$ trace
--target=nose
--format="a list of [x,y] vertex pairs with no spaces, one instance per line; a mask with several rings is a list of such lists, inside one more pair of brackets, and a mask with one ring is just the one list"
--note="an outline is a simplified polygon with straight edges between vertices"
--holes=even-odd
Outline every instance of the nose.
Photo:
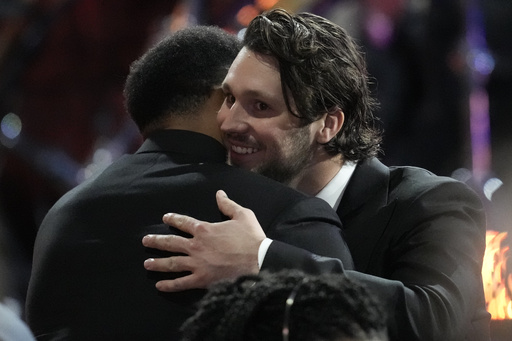
[[238,133],[236,134],[245,133],[248,129],[249,125],[247,119],[248,115],[242,106],[236,101],[230,108],[224,103],[218,113],[217,118],[220,128],[223,133]]

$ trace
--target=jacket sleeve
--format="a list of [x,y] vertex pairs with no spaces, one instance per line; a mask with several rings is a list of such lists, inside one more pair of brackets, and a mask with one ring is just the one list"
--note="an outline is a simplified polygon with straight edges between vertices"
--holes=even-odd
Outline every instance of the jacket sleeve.
[[280,214],[270,230],[266,231],[267,237],[274,240],[268,250],[262,265],[262,270],[277,271],[287,268],[295,268],[309,273],[336,272],[342,273],[346,269],[353,269],[353,262],[348,247],[343,237],[340,220],[334,210],[323,200],[316,198],[309,198],[298,202],[284,212]]

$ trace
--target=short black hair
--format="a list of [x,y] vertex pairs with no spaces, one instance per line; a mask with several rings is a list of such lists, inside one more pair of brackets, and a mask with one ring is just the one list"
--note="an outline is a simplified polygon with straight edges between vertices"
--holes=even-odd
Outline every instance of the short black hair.
[[157,126],[160,121],[169,115],[180,116],[193,115],[197,108],[206,101],[214,88],[220,86],[232,62],[241,48],[241,42],[237,37],[218,27],[212,26],[192,26],[178,31],[165,38],[149,50],[139,59],[132,63],[124,88],[125,102],[126,109],[142,133]]
[[199,308],[195,315],[186,321],[182,328],[184,341],[218,341],[222,340],[241,341],[261,340],[274,341],[281,340],[285,317],[286,303],[292,292],[296,294],[288,314],[289,339],[294,341],[335,340],[346,338],[353,340],[388,340],[386,318],[383,307],[364,285],[359,282],[338,274],[307,275],[297,270],[284,270],[277,273],[268,273],[263,271],[258,275],[250,275],[242,276],[234,281],[221,282],[211,287],[200,303]]
[[[341,130],[324,148],[331,155],[342,154],[345,160],[363,160],[377,155],[380,150],[381,135],[374,112],[378,104],[371,94],[369,77],[364,56],[361,49],[342,27],[320,16],[310,13],[292,14],[282,9],[273,9],[258,16],[249,24],[244,37],[244,46],[252,51],[277,58],[285,100],[291,113],[301,118],[304,124],[308,124],[318,119],[325,113],[337,108],[345,113],[345,121]],[[293,111],[288,101],[291,96],[297,106],[297,112]]]

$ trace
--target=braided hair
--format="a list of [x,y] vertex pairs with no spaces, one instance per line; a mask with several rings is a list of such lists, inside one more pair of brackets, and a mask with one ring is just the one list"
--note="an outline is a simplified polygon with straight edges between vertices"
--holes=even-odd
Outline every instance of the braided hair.
[[232,282],[223,282],[212,287],[200,303],[197,313],[183,324],[183,341],[204,341],[282,340],[287,297],[295,290],[296,295],[293,304],[289,307],[289,316],[286,323],[289,328],[289,340],[297,341],[316,340],[387,340],[386,325],[386,318],[382,308],[377,301],[364,286],[341,275],[327,274],[316,276],[307,276],[299,271],[288,270],[277,273],[265,273],[243,276]]

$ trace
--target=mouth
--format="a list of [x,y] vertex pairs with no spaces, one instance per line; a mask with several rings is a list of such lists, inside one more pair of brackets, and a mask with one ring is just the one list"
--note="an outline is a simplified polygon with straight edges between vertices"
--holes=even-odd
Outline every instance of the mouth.
[[238,146],[234,145],[231,145],[231,151],[237,153],[237,154],[246,155],[255,153],[259,151],[257,148],[247,147]]
[[234,141],[230,141],[228,144],[229,156],[229,163],[236,166],[247,169],[251,170],[259,161],[259,157],[256,156],[259,155],[260,149],[253,146],[241,145],[239,141],[238,144],[234,144]]

